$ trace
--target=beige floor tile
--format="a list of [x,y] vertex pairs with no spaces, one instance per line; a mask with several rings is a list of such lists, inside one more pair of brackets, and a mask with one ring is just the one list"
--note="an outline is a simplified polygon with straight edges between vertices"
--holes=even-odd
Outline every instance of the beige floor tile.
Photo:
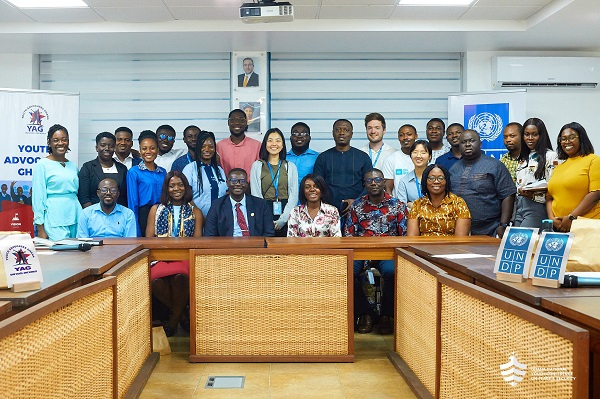
[[301,390],[295,389],[280,389],[272,388],[270,392],[270,399],[288,399],[292,398],[297,399],[344,399],[345,397],[341,388],[335,388],[305,389]]
[[361,387],[343,388],[343,391],[345,399],[363,399],[367,398],[378,399],[418,399],[407,386],[399,386],[394,387],[375,387],[371,388],[365,387]]
[[191,399],[196,389],[183,389],[172,387],[166,387],[161,389],[157,388],[146,389],[146,387],[139,397],[139,399],[161,399],[168,398],[187,399]]
[[[266,391],[260,390],[236,389],[208,389],[200,388],[194,392],[193,399],[239,399],[269,399],[269,394],[267,389]],[[171,397],[167,397],[170,399]]]
[[329,375],[337,375],[337,369],[335,363],[273,363],[271,366],[271,374],[286,373],[316,374]]
[[339,389],[341,386],[339,381],[337,375],[324,375],[308,373],[279,373],[275,374],[271,374],[270,381],[271,390],[296,390],[299,392],[303,392],[310,390],[317,391],[324,388],[330,389],[333,388]]
[[199,384],[201,375],[194,373],[169,373],[153,372],[144,389],[155,389],[153,388],[161,389],[170,387],[184,389],[195,389]]
[[240,373],[262,373],[269,374],[271,366],[270,363],[207,363],[204,369],[203,373],[211,375],[236,375]]

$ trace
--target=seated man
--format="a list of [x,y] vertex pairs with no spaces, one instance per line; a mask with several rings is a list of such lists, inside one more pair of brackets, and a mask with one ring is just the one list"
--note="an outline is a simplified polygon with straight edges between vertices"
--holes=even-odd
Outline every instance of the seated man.
[[77,237],[81,238],[100,237],[137,237],[136,223],[133,211],[117,203],[120,192],[117,183],[114,179],[108,178],[103,180],[99,183],[97,192],[100,202],[84,209],[79,217]]
[[[350,208],[343,232],[343,236],[406,236],[407,224],[407,208],[405,204],[385,192],[385,179],[383,173],[379,170],[374,168],[367,171],[363,177],[363,184],[368,193],[355,201]],[[394,284],[394,260],[384,260],[382,261],[370,261],[370,266],[378,269],[382,276],[384,284],[383,290],[381,316],[379,323],[380,334],[388,334],[393,332],[393,326],[391,320],[393,314]],[[354,307],[355,317],[359,317],[358,328],[358,333],[370,333],[373,328],[373,312],[364,293],[358,277],[362,270],[365,262],[357,259],[354,263]]]
[[229,194],[214,200],[207,215],[203,236],[231,236],[235,237],[250,236],[274,236],[274,229],[272,207],[268,202],[260,198],[245,194],[248,187],[248,179],[246,171],[240,168],[233,168],[228,172],[227,184]]

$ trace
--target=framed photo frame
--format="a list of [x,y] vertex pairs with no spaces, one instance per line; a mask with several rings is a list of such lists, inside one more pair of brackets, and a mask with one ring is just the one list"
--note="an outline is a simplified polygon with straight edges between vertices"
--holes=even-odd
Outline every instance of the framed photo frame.
[[262,140],[262,135],[269,129],[268,122],[270,114],[267,94],[269,85],[268,76],[268,55],[264,52],[231,52],[231,109],[241,108],[246,113],[248,120],[248,126],[247,135],[258,140]]

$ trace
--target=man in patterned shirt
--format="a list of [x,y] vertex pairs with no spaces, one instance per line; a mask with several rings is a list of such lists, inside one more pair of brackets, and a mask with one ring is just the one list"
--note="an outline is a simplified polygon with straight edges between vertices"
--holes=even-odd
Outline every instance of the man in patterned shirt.
[[[383,173],[378,169],[372,168],[363,175],[363,183],[367,193],[355,201],[350,208],[344,228],[344,236],[406,236],[407,222],[407,208],[405,204],[385,192],[385,181]],[[374,267],[378,269],[382,276],[384,284],[382,299],[381,317],[379,323],[379,329],[381,334],[389,334],[393,332],[393,325],[391,319],[393,312],[394,284],[394,262],[390,260],[382,261],[369,261],[369,267]],[[366,261],[358,260],[354,262],[354,305],[355,317],[358,316],[358,333],[370,333],[373,328],[373,312],[363,291],[358,275],[363,271]]]
[[508,152],[501,157],[500,161],[506,166],[510,173],[513,181],[516,183],[516,173],[519,162],[519,159],[521,151],[521,143],[522,125],[517,122],[511,122],[505,126],[503,134],[504,140],[504,144]]

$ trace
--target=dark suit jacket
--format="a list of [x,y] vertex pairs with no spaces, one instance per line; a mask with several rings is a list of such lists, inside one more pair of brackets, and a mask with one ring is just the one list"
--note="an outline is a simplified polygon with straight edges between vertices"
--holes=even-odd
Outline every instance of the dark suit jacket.
[[98,184],[105,178],[112,178],[116,180],[119,188],[120,194],[117,202],[126,207],[128,206],[127,197],[127,186],[126,181],[127,167],[119,162],[115,161],[114,163],[117,169],[117,177],[113,174],[105,174],[103,171],[98,158],[96,158],[83,164],[79,174],[79,182],[78,199],[82,205],[88,202],[95,204],[99,202],[99,199],[96,193],[98,188]]
[[[233,209],[229,194],[214,200],[207,215],[204,230],[204,236],[233,236],[234,226]],[[274,236],[274,229],[272,206],[268,202],[260,198],[246,194],[247,222],[251,236]]]
[[[247,87],[254,87],[259,86],[259,75],[253,72],[250,76],[248,80]],[[246,74],[239,74],[238,77],[238,87],[243,87],[243,83],[245,75]]]
[[142,158],[138,157],[133,157],[132,162],[132,167],[137,165],[142,162]]

